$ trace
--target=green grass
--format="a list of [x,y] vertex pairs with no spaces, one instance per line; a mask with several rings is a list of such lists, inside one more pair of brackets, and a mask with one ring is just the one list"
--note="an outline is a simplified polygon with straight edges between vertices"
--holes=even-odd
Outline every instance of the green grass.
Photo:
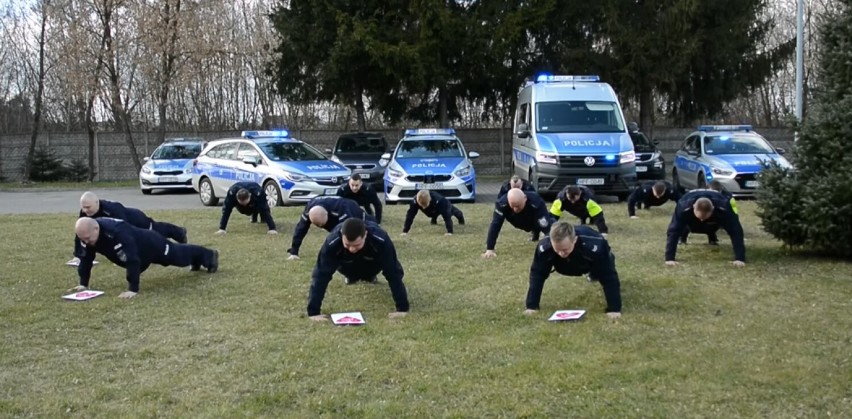
[[70,189],[91,188],[95,187],[102,188],[139,187],[139,182],[137,178],[132,180],[118,181],[79,182],[4,182],[0,182],[0,190],[33,189]]
[[[615,324],[605,317],[601,287],[578,277],[552,276],[545,287],[540,314],[528,318],[522,314],[533,247],[527,234],[505,225],[493,260],[481,260],[491,208],[489,204],[461,205],[469,222],[450,237],[420,214],[409,237],[399,237],[405,206],[388,206],[385,225],[394,239],[406,273],[412,311],[407,318],[391,321],[385,316],[395,308],[385,282],[344,286],[338,274],[328,289],[323,312],[361,311],[369,323],[363,327],[338,327],[310,322],[304,315],[311,268],[324,233],[313,227],[304,244],[301,261],[284,261],[299,208],[275,208],[280,237],[265,236],[265,226],[234,213],[226,237],[215,236],[219,209],[150,212],[156,218],[188,226],[192,242],[221,250],[221,270],[214,275],[156,266],[143,274],[140,295],[127,302],[115,297],[126,288],[123,270],[105,262],[94,268],[92,286],[107,295],[85,302],[68,302],[58,298],[78,280],[74,269],[62,265],[70,256],[74,215],[0,216],[3,291],[0,304],[0,416],[159,417],[829,417],[852,416],[850,348],[850,264],[791,255],[759,228],[753,201],[741,203],[749,264],[740,270],[729,265],[733,253],[725,235],[719,248],[704,246],[704,236],[693,236],[693,243],[679,250],[680,267],[666,268],[663,263],[664,237],[672,206],[640,212],[641,220],[628,220],[623,204],[605,205],[622,285],[625,317]],[[545,320],[553,310],[570,308],[588,309],[585,321],[556,325]]]

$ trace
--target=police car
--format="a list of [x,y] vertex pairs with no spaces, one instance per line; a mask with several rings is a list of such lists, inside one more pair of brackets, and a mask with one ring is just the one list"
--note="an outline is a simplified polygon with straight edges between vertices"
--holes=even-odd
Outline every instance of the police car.
[[201,202],[206,206],[216,205],[234,183],[246,181],[258,183],[263,186],[270,207],[294,203],[303,203],[319,195],[335,195],[338,187],[348,180],[351,170],[332,161],[311,145],[290,137],[286,130],[276,131],[243,131],[240,138],[223,139],[210,142],[193,165],[192,186],[199,194]]
[[756,176],[766,162],[775,161],[783,167],[791,167],[790,163],[781,155],[786,152],[780,148],[775,148],[749,125],[703,125],[687,137],[675,155],[672,177],[673,184],[680,189],[704,189],[711,181],[716,180],[735,196],[752,196],[760,185]]
[[466,152],[461,140],[455,135],[455,129],[409,129],[397,145],[392,155],[388,153],[384,154],[380,163],[388,165],[384,177],[385,203],[394,203],[402,201],[411,201],[420,189],[433,190],[451,200],[471,202],[475,202],[475,171],[471,160],[478,158],[479,154],[475,152]]
[[139,179],[141,192],[146,195],[151,194],[154,189],[191,189],[192,167],[193,160],[199,155],[206,143],[203,138],[173,138],[167,140],[155,149],[150,157],[144,157],[145,163],[140,170]]

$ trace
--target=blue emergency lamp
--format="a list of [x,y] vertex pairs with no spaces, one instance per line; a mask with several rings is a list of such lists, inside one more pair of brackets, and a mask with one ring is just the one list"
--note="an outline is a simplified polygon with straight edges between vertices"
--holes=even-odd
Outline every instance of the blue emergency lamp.
[[601,78],[597,75],[553,75],[544,73],[537,76],[536,79],[536,83],[559,82],[599,82]]
[[251,139],[260,138],[286,138],[290,135],[287,129],[283,129],[281,130],[264,130],[246,131],[242,131],[241,136],[245,138]]
[[417,129],[405,129],[405,136],[428,135],[455,135],[455,130],[452,128],[421,128]]
[[706,132],[737,131],[741,131],[745,132],[752,131],[753,129],[752,125],[701,125],[698,127],[698,131]]

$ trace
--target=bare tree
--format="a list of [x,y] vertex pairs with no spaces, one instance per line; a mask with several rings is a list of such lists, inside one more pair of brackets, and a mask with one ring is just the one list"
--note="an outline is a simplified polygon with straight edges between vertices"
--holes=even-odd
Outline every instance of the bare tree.
[[[24,169],[24,180],[27,181],[31,179],[31,172],[41,120],[44,86],[46,69],[45,68],[45,42],[47,25],[50,5],[48,0],[40,0],[32,6],[35,13],[39,18],[39,22],[38,33],[35,40],[37,44],[37,68],[30,68],[30,72],[36,84],[36,91],[33,97],[34,103],[34,108],[33,121],[28,152]],[[27,62],[28,66],[31,64]]]

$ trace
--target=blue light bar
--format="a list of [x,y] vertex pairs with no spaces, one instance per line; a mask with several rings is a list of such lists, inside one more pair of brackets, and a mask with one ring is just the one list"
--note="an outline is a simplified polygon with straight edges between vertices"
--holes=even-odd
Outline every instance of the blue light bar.
[[614,161],[616,158],[617,157],[613,154],[609,154],[605,156],[605,160],[608,161]]
[[409,129],[405,130],[405,136],[428,135],[455,135],[455,130],[452,128],[422,128],[418,129]]
[[742,131],[746,132],[754,130],[753,129],[752,125],[701,125],[698,127],[698,131],[709,132],[732,131]]
[[555,82],[599,82],[601,78],[597,75],[561,75],[541,74],[536,77],[536,83]]
[[242,131],[241,135],[242,137],[251,139],[258,138],[286,138],[289,136],[289,132],[286,130],[261,130],[257,131]]

